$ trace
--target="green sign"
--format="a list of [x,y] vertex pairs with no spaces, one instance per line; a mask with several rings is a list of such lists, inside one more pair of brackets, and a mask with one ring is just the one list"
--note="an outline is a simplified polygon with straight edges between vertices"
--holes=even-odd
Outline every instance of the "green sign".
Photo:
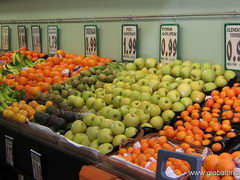
[[122,45],[121,52],[122,60],[125,61],[133,61],[137,58],[138,54],[138,25],[134,24],[125,24],[127,25],[122,25],[122,38],[121,36],[122,41]]

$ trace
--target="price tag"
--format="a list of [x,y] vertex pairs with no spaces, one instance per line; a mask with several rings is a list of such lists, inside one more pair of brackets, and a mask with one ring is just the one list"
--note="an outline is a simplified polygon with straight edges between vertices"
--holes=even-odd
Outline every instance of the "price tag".
[[13,157],[13,138],[6,135],[5,136],[5,140],[6,154],[6,162],[12,166],[14,166]]
[[85,45],[85,56],[97,55],[98,53],[98,41],[97,26],[95,25],[85,25],[84,28]]
[[41,154],[37,153],[37,152],[31,149],[30,151],[31,155],[32,163],[33,175],[34,179],[39,180],[43,180],[42,175],[41,160]]
[[2,26],[1,29],[1,48],[3,51],[7,51],[10,50],[10,42],[9,27],[7,26]]
[[49,54],[55,54],[58,49],[58,27],[56,26],[48,26],[48,50]]
[[122,25],[122,60],[125,61],[135,61],[133,60],[137,58],[138,49],[137,51],[138,37],[138,26],[136,25]]
[[240,24],[225,24],[225,62],[225,68],[227,69],[236,70],[240,70]]
[[171,63],[174,60],[178,59],[178,41],[179,25],[177,24],[162,24],[160,27],[160,56],[161,62],[167,63]]
[[26,48],[27,50],[27,42],[26,27],[24,26],[18,26],[18,36],[19,48]]
[[32,45],[33,51],[38,52],[42,52],[41,36],[41,33],[40,26],[33,26],[31,27],[32,37]]

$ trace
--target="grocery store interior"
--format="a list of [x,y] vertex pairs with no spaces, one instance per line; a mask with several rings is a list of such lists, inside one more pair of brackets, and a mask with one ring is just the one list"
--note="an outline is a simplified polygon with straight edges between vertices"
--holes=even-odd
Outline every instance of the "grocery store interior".
[[104,0],[100,1],[96,0],[45,0],[39,1],[33,0],[11,1],[0,1],[0,180],[110,180],[114,179],[125,180],[166,180],[170,179],[181,180],[238,180],[240,176],[240,23],[240,2],[236,0],[227,1],[223,0],[202,1],[194,0],[153,0],[149,1],[139,0]]

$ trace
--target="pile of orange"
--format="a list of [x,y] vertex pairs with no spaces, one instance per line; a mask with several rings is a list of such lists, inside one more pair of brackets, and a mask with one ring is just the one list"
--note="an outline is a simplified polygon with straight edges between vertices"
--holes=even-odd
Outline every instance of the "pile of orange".
[[[4,55],[0,57],[0,60],[5,61],[7,63],[11,63],[12,61],[12,54],[15,52],[7,52],[3,54]],[[1,64],[0,66],[1,68]]]
[[234,180],[234,178],[231,173],[231,175],[227,175],[225,174],[224,176],[214,175],[206,175],[208,171],[212,171],[212,172],[216,171],[232,173],[233,171],[236,166],[236,165],[233,160],[235,159],[233,158],[239,158],[240,156],[240,151],[237,151],[235,152],[231,154],[224,152],[226,153],[222,153],[218,156],[219,155],[208,155],[204,161],[203,164],[202,171],[206,172],[205,173],[205,175],[200,179],[207,180]]
[[[113,61],[109,58],[103,58],[96,56],[87,57],[74,55],[75,54],[67,54],[61,50],[58,52],[61,53],[61,57],[57,56],[49,57],[46,62],[39,63],[35,67],[31,68],[27,68],[23,70],[13,79],[9,76],[6,78],[2,78],[0,83],[6,83],[9,85],[14,85],[18,91],[24,89],[28,95],[34,95],[40,92],[46,92],[51,84],[57,83],[61,83],[69,78],[69,76],[77,75],[80,71],[89,69],[91,67],[108,63]],[[66,74],[63,72],[67,72]]]
[[25,48],[20,48],[20,53],[28,57],[28,59],[33,60],[31,61],[35,61],[39,59],[40,58],[42,58],[47,55],[44,53],[35,52],[30,50],[26,50]]
[[[143,139],[139,141],[140,145],[139,148],[133,147],[123,148],[119,149],[118,153],[117,157],[118,156],[134,164],[150,170],[156,172],[156,168],[157,166],[156,162],[157,158],[157,153],[159,149],[165,149],[170,151],[174,151],[181,148],[183,151],[185,153],[198,156],[202,156],[200,154],[196,153],[195,149],[191,148],[191,146],[190,145],[186,143],[182,143],[180,146],[174,145],[168,142],[166,136],[159,136],[161,137],[157,137],[148,139]],[[189,164],[185,161],[178,159],[173,158],[169,158],[166,163],[166,167],[171,167],[172,169],[175,173],[177,175],[187,172],[191,169],[190,168]]]

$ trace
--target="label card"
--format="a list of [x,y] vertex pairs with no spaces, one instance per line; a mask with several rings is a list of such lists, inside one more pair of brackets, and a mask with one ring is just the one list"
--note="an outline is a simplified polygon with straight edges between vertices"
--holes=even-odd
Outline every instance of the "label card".
[[240,24],[225,24],[225,30],[224,28],[225,38],[224,48],[225,50],[225,67],[226,69],[235,70],[240,70]]
[[85,25],[84,28],[84,34],[85,50],[85,56],[97,55],[98,53],[98,34],[97,32],[98,30],[96,25]]
[[42,52],[41,36],[41,31],[40,26],[31,26],[32,40],[32,45],[33,51],[38,52]]
[[50,25],[52,26],[48,26],[48,53],[51,54],[55,54],[58,49],[58,27],[56,26]]
[[179,29],[179,25],[177,24],[162,24],[160,27],[160,56],[161,62],[167,63],[171,63],[174,60],[178,59],[178,43]]
[[31,149],[30,151],[31,155],[32,164],[33,174],[34,179],[39,180],[43,180],[42,174],[41,161],[41,154],[37,153],[37,152]]
[[123,62],[124,61],[133,61],[137,58],[138,48],[138,25],[122,25],[122,48],[121,53]]
[[26,48],[27,50],[27,37],[26,30],[26,26],[18,26],[18,36],[19,48]]
[[10,31],[8,26],[2,26],[1,29],[1,48],[3,51],[7,51],[10,50],[10,34],[9,30]]
[[9,165],[14,166],[13,155],[13,138],[6,135],[5,136],[5,140],[6,154],[6,161]]

